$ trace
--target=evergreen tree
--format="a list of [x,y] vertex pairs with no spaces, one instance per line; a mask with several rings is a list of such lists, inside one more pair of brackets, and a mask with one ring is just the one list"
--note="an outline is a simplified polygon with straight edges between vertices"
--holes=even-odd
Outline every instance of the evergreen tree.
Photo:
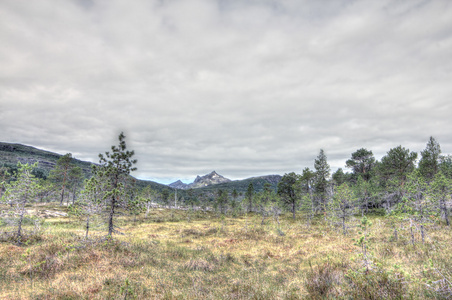
[[452,179],[452,155],[448,155],[446,156],[441,156],[440,158],[439,169],[447,179]]
[[300,207],[301,211],[305,214],[307,221],[308,227],[310,224],[310,220],[314,217],[315,211],[315,207],[313,195],[313,190],[315,177],[315,173],[308,168],[304,168],[301,175],[299,178],[301,190]]
[[419,170],[422,175],[428,181],[432,181],[439,169],[440,157],[441,151],[439,143],[432,137],[430,137],[425,150],[421,151],[421,158],[419,162]]
[[347,180],[347,175],[343,172],[342,168],[338,168],[338,170],[332,174],[332,178],[334,183],[334,185],[339,186],[346,182]]
[[16,180],[6,185],[6,191],[3,199],[10,205],[12,209],[11,213],[16,221],[17,225],[17,231],[16,236],[18,245],[22,243],[22,226],[24,217],[26,213],[25,206],[29,203],[37,200],[40,191],[40,187],[38,183],[38,179],[32,174],[32,170],[37,167],[38,163],[31,165],[19,163],[18,164],[18,171],[16,176]]
[[353,214],[355,210],[356,206],[356,199],[354,194],[352,190],[347,183],[345,183],[337,187],[335,194],[333,196],[331,201],[328,206],[331,213],[332,213],[332,217],[339,219],[341,222],[343,231],[343,235],[346,235],[346,222]]
[[417,152],[411,152],[407,149],[399,145],[398,147],[390,149],[386,155],[382,158],[381,162],[378,167],[378,171],[384,181],[392,180],[396,182],[400,185],[404,183],[408,174],[414,170],[417,157]]
[[[425,225],[429,220],[429,216],[432,211],[431,199],[427,195],[428,190],[428,186],[424,178],[418,169],[408,175],[406,183],[404,187],[405,191],[403,201],[399,207],[401,208],[398,209],[399,213],[404,213],[408,216],[410,220],[410,224],[419,224],[422,238],[422,242],[424,242],[425,234]],[[414,245],[414,236],[412,233],[412,242]]]
[[327,197],[329,184],[328,179],[330,175],[330,167],[327,161],[327,157],[322,149],[320,149],[320,153],[315,160],[314,164],[315,172],[315,189],[316,193],[319,197],[320,203],[323,209],[326,209],[327,201]]
[[146,210],[145,214],[145,218],[147,218],[153,203],[155,202],[158,197],[158,192],[152,189],[150,185],[148,185],[143,189],[141,190],[138,197],[141,204],[145,209]]
[[228,195],[226,191],[221,189],[220,188],[217,192],[216,204],[219,209],[221,214],[225,214],[226,212],[228,201]]
[[97,223],[99,222],[98,218],[102,211],[105,206],[105,202],[103,201],[105,192],[99,178],[95,175],[89,179],[85,181],[85,187],[81,194],[81,201],[74,205],[71,206],[72,213],[85,220],[85,239],[87,239],[89,234],[89,230],[93,227],[92,223]]
[[68,179],[70,171],[75,166],[72,161],[73,159],[71,153],[67,153],[66,155],[62,156],[58,159],[55,167],[50,173],[50,180],[54,182],[56,187],[60,190],[60,205],[64,204],[63,203],[65,193],[68,183]]
[[245,200],[247,205],[247,212],[251,212],[253,209],[253,201],[255,190],[254,192],[254,187],[252,183],[249,183],[245,196]]
[[346,161],[346,167],[351,168],[355,177],[361,176],[366,181],[370,179],[371,170],[372,170],[375,164],[375,159],[373,155],[372,151],[368,150],[364,148],[361,148],[351,154],[351,159]]
[[5,190],[6,184],[9,177],[8,169],[6,167],[2,166],[1,168],[0,166],[0,199],[1,199],[3,194]]
[[78,191],[82,188],[82,187],[84,176],[83,171],[79,166],[75,166],[69,170],[68,177],[68,187],[71,191],[72,195],[72,206],[73,204],[74,206]]
[[125,192],[124,181],[131,171],[135,171],[137,169],[133,166],[137,161],[133,159],[134,151],[128,151],[126,146],[124,133],[119,134],[119,146],[111,146],[111,152],[106,152],[105,155],[99,154],[99,160],[100,158],[99,166],[94,166],[94,173],[101,178],[101,183],[104,187],[106,192],[103,199],[106,200],[109,212],[108,217],[108,236],[110,236],[116,231],[113,223],[116,210],[120,204],[124,204],[122,197],[123,197]]
[[437,208],[446,222],[446,225],[449,226],[450,225],[449,218],[449,206],[448,204],[451,200],[451,182],[440,172],[435,175],[435,176],[431,184],[430,195],[434,204]]
[[161,193],[161,201],[164,205],[168,205],[170,200],[170,191],[168,189],[164,189]]
[[364,181],[363,176],[359,176],[354,188],[356,196],[361,208],[362,214],[363,216],[364,212],[368,213],[370,194],[369,192],[370,188],[370,181]]
[[381,162],[377,164],[375,168],[378,175],[379,183],[384,190],[386,206],[387,211],[389,212],[391,208],[391,204],[397,204],[402,200],[404,191],[403,187],[409,174],[415,169],[415,164],[417,156],[417,152],[410,152],[410,150],[400,146],[390,149],[386,155],[381,160]]
[[298,179],[298,175],[293,172],[288,174],[286,173],[278,184],[277,193],[285,204],[290,207],[293,215],[293,219],[295,220],[296,209],[299,199],[299,193],[300,187]]
[[262,218],[261,225],[263,225],[266,217],[270,216],[272,202],[270,201],[273,200],[273,192],[271,188],[271,185],[267,182],[266,182],[263,189],[257,196],[257,201],[259,213],[261,214]]

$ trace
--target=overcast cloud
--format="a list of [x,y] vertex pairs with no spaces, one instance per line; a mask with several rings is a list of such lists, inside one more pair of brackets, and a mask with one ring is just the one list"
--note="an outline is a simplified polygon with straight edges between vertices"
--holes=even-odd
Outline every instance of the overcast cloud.
[[344,165],[352,152],[363,147],[373,151],[380,159],[389,149],[401,145],[417,152],[424,149],[430,135],[436,137],[445,153],[452,153],[452,1],[383,0],[367,1],[237,0],[154,0],[144,1],[103,0],[51,1],[1,0],[0,8],[0,140],[30,145],[63,154],[70,152],[77,158],[97,162],[97,156],[116,144],[119,133],[124,130],[130,150],[135,150],[138,163],[137,177],[167,183],[179,178],[186,182],[213,170],[233,180],[260,175],[299,172],[305,167],[312,167],[320,148],[324,149],[333,170]]

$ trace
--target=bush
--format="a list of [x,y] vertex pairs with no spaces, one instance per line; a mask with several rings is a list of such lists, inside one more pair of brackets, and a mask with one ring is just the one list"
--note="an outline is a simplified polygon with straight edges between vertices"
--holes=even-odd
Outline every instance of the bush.
[[306,274],[306,279],[304,285],[311,299],[324,299],[334,295],[334,285],[340,282],[338,274],[334,267],[328,262],[313,268],[310,263],[311,270]]
[[403,276],[399,273],[390,274],[384,270],[375,269],[368,272],[363,271],[355,272],[350,269],[346,276],[349,283],[349,289],[347,293],[352,299],[402,299],[406,293],[406,289],[403,282]]

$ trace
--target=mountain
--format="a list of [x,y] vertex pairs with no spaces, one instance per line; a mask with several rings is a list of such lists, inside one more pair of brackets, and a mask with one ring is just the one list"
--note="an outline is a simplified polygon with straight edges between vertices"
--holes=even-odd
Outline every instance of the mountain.
[[[12,169],[16,168],[18,162],[25,164],[27,163],[32,164],[38,161],[38,167],[33,172],[37,177],[46,178],[51,170],[55,167],[57,161],[62,155],[56,153],[35,148],[35,147],[19,144],[0,142],[0,167],[4,166]],[[92,177],[92,167],[93,163],[72,158],[75,165],[81,167],[86,178]],[[141,180],[137,180],[135,184],[139,187],[151,186],[151,188],[160,191],[167,188],[168,186],[151,181]]]
[[230,182],[231,180],[226,178],[221,175],[217,174],[214,170],[212,172],[208,174],[201,177],[198,175],[192,184],[188,184],[189,188],[198,188],[207,186],[216,185],[222,183]]
[[212,194],[217,190],[221,189],[226,190],[229,194],[235,189],[239,193],[244,194],[247,190],[250,183],[252,183],[254,188],[255,192],[259,192],[263,190],[265,184],[269,183],[272,189],[275,190],[277,189],[277,185],[283,176],[277,175],[267,175],[265,176],[254,177],[242,180],[236,180],[228,182],[215,185],[207,186],[197,189],[197,191]]
[[177,181],[170,184],[168,186],[172,188],[179,189],[188,189],[188,187],[189,185],[184,183],[180,180],[177,180]]
[[[168,186],[151,181],[141,180],[136,180],[136,186],[141,188],[148,186],[157,191],[168,190],[169,187],[184,190],[191,188],[196,189],[197,193],[213,194],[219,189],[223,189],[230,193],[235,189],[240,193],[244,194],[248,187],[249,183],[253,183],[255,191],[258,192],[262,190],[265,183],[270,183],[272,188],[276,190],[277,184],[282,178],[280,175],[272,175],[249,178],[244,180],[238,180],[232,181],[220,175],[214,171],[204,176],[197,176],[194,182],[190,184],[185,184],[179,180],[173,183]],[[57,161],[62,155],[60,154],[35,148],[35,147],[19,144],[8,143],[0,142],[0,167],[5,166],[12,169],[16,168],[18,162],[31,164],[37,162],[39,167],[32,172],[38,177],[46,178],[54,167]],[[74,157],[73,161],[77,166],[81,167],[86,177],[89,178],[92,174],[92,167],[93,163],[76,159]]]
[[194,189],[208,186],[215,185],[222,183],[230,182],[231,180],[220,175],[214,171],[212,171],[212,172],[203,176],[197,176],[193,183],[187,184],[186,184],[179,180],[168,185],[170,187],[178,189]]

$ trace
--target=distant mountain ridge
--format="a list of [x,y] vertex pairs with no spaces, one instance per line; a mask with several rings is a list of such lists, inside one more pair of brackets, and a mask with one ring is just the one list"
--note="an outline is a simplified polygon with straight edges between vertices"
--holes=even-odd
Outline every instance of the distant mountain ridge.
[[270,184],[270,188],[276,191],[278,184],[283,177],[280,175],[266,175],[262,176],[253,177],[241,180],[236,180],[224,183],[202,187],[195,190],[202,192],[213,195],[218,190],[224,190],[231,194],[235,190],[240,194],[244,195],[247,190],[249,185],[252,184],[255,192],[259,192],[263,190],[266,184]]
[[192,189],[199,188],[217,184],[231,182],[231,180],[222,176],[215,172],[217,171],[212,171],[212,172],[203,176],[197,176],[193,183],[187,184],[184,183],[179,180],[168,185],[170,187],[178,189]]
[[[276,190],[277,184],[283,176],[277,175],[271,175],[248,178],[249,179],[231,181],[231,180],[220,175],[214,171],[204,176],[197,176],[193,183],[189,184],[185,184],[179,180],[169,185],[166,185],[151,181],[137,179],[136,184],[139,187],[150,186],[153,190],[161,191],[170,188],[175,188],[181,190],[186,190],[190,188],[196,189],[200,193],[206,192],[213,195],[217,189],[223,189],[231,193],[234,189],[241,193],[245,193],[249,184],[252,183],[256,192],[261,191],[266,183],[270,183],[272,188]],[[43,177],[47,177],[49,173],[55,166],[58,159],[64,155],[29,146],[15,143],[0,142],[0,166],[15,167],[18,162],[31,164],[38,162],[37,172]],[[92,173],[92,166],[94,163],[73,158],[73,162],[82,169],[87,178],[91,177]]]
[[257,192],[263,190],[264,186],[268,183],[272,189],[276,190],[278,184],[282,177],[281,175],[268,175],[253,177],[241,180],[236,180],[232,181],[220,175],[214,171],[204,176],[198,176],[192,184],[186,184],[179,180],[168,185],[169,187],[181,190],[186,190],[192,188],[200,192],[205,192],[212,195],[216,190],[220,189],[228,191],[230,194],[234,189],[240,193],[245,193],[250,183],[253,184],[254,190]]

